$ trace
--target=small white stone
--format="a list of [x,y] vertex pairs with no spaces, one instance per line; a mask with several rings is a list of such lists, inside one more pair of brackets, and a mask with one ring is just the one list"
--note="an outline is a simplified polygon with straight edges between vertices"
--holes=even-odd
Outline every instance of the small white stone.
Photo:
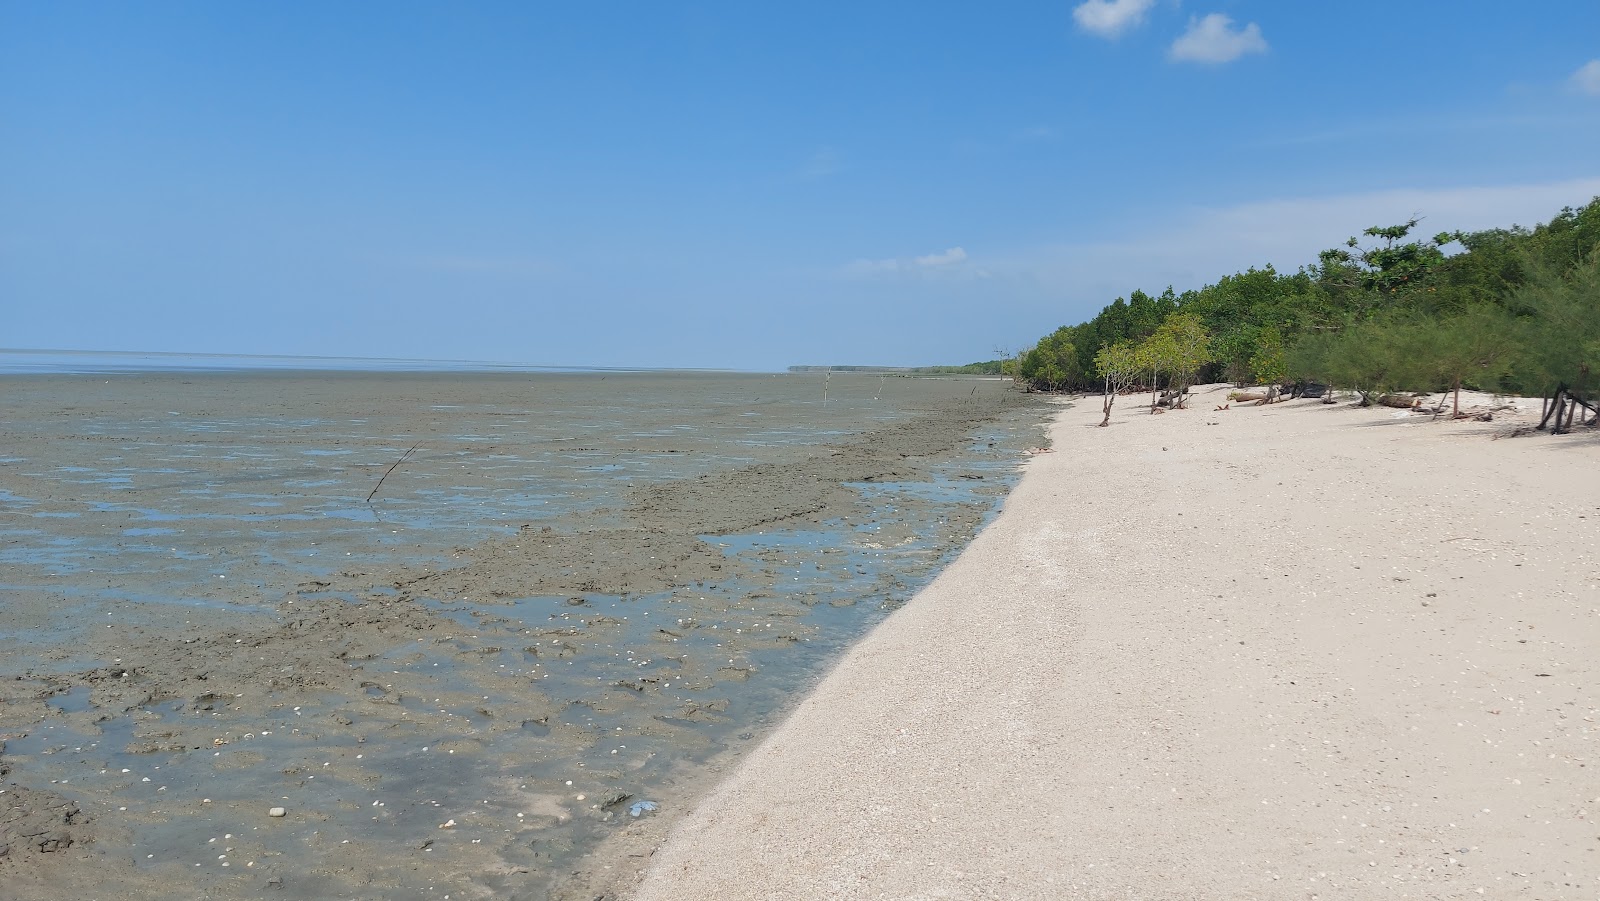
[[282,807],[271,807],[268,812],[268,817],[280,818],[286,816],[286,808]]

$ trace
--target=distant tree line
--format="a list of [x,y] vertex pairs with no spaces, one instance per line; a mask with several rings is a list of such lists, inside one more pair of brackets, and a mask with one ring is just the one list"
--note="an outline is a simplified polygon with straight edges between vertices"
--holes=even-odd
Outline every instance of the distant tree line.
[[898,367],[863,365],[795,365],[787,367],[790,373],[831,372],[914,375],[1003,375],[1008,373],[1008,361],[998,359],[959,365],[940,365],[917,367]]
[[1600,197],[1580,208],[1566,208],[1544,225],[1417,236],[1419,220],[1369,229],[1289,275],[1267,267],[1224,276],[1214,284],[1177,294],[1170,288],[1155,297],[1140,291],[1114,301],[1088,322],[1059,328],[1006,362],[1005,372],[1035,391],[1102,390],[1114,383],[1177,391],[1192,383],[1271,384],[1301,380],[1356,390],[1369,401],[1387,392],[1473,389],[1548,396],[1561,386],[1581,397],[1594,397],[1600,360]]
[[943,365],[916,367],[907,370],[914,374],[953,375],[1001,375],[1005,374],[1006,361],[998,360],[977,362],[961,365]]

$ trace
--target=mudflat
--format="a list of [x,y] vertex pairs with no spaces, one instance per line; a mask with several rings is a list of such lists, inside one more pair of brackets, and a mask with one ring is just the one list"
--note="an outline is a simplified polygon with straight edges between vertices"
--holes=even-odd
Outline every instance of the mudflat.
[[855,646],[783,724],[689,815],[642,870],[634,899],[874,898],[1229,899],[1338,898],[1593,898],[1600,894],[1600,773],[1596,772],[1600,631],[1600,435],[1513,435],[1538,415],[1538,400],[1484,422],[1442,422],[1400,411],[1305,401],[1221,410],[1225,389],[1199,391],[1188,410],[1154,416],[1126,397],[1104,429],[1095,397],[1062,411],[1053,427],[1055,453],[1034,458],[1000,516],[926,589]]
[[747,748],[835,653],[923,584],[993,514],[1027,445],[1039,443],[1040,406],[998,381],[700,374],[183,373],[8,377],[0,435],[0,839],[0,894],[17,898],[277,897],[282,898],[594,897],[613,876],[609,839],[653,842],[693,798],[707,770]]

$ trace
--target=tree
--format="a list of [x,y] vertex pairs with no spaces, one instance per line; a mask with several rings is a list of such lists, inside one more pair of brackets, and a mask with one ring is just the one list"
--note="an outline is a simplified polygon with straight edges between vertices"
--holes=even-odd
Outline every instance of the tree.
[[[1057,332],[1073,349],[1075,364],[1036,353],[1034,363],[1054,387],[1085,387],[1104,376],[1097,360],[1104,349],[1125,342],[1140,352],[1137,372],[1149,374],[1156,395],[1164,384],[1181,390],[1187,382],[1219,379],[1270,382],[1294,376],[1359,390],[1367,403],[1391,388],[1496,386],[1502,390],[1547,394],[1561,384],[1587,399],[1600,383],[1600,197],[1583,206],[1564,209],[1545,224],[1467,233],[1443,232],[1423,241],[1413,237],[1420,220],[1369,229],[1289,276],[1268,267],[1225,275],[1212,284],[1176,296],[1170,288],[1156,298],[1137,290],[1106,305],[1090,320]],[[1206,338],[1197,372],[1180,359],[1179,324],[1167,321],[1181,314],[1193,315]]]
[[1138,369],[1149,373],[1151,395],[1150,410],[1153,414],[1157,409],[1158,392],[1158,378],[1161,373],[1169,371],[1178,352],[1171,335],[1159,331],[1140,343],[1134,350],[1134,359]]
[[1288,363],[1286,357],[1285,341],[1280,331],[1275,326],[1266,326],[1258,331],[1255,343],[1255,350],[1249,361],[1250,372],[1256,384],[1279,384],[1288,377]]
[[1168,317],[1148,342],[1147,362],[1153,361],[1152,365],[1169,375],[1168,387],[1175,393],[1175,407],[1182,408],[1184,393],[1200,370],[1210,359],[1210,338],[1197,315],[1180,312]]
[[1442,247],[1463,238],[1459,232],[1443,232],[1426,241],[1404,241],[1421,220],[1414,218],[1403,224],[1365,229],[1363,236],[1380,239],[1378,244],[1363,248],[1357,236],[1349,238],[1344,247],[1324,251],[1320,256],[1325,277],[1350,281],[1362,289],[1379,294],[1392,294],[1404,288],[1419,285],[1430,272],[1446,260]]
[[1600,366],[1600,245],[1574,266],[1565,272],[1549,261],[1529,261],[1530,278],[1508,301],[1512,309],[1526,316],[1524,331],[1527,351],[1521,357],[1524,382],[1548,395],[1559,384],[1566,384],[1584,397],[1593,389],[1594,373]]
[[1095,355],[1095,371],[1104,381],[1103,409],[1104,417],[1099,427],[1107,427],[1116,394],[1128,387],[1141,368],[1141,364],[1132,345],[1125,341],[1104,347]]
[[1077,382],[1080,376],[1077,351],[1071,339],[1073,328],[1064,326],[1039,341],[1035,347],[1025,353],[1021,359],[1019,369],[1022,378],[1031,384],[1045,390],[1058,390]]
[[1378,398],[1405,383],[1415,372],[1412,355],[1413,331],[1417,326],[1410,317],[1399,314],[1388,314],[1368,319],[1344,329],[1319,346],[1321,356],[1318,363],[1331,384],[1351,387],[1360,394],[1363,407],[1377,403]]
[[1437,387],[1453,391],[1453,415],[1459,415],[1460,390],[1465,381],[1481,389],[1498,388],[1509,367],[1509,362],[1518,345],[1515,320],[1503,310],[1487,305],[1479,305],[1439,322],[1414,324],[1406,329],[1402,351],[1417,374]]

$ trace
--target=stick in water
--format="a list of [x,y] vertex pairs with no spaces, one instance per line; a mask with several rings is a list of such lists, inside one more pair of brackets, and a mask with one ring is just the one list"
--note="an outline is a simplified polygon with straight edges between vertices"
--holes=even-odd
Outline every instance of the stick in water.
[[371,504],[370,502],[388,476],[402,463],[411,456],[420,445],[420,441],[409,449],[389,467],[366,498],[365,503]]

